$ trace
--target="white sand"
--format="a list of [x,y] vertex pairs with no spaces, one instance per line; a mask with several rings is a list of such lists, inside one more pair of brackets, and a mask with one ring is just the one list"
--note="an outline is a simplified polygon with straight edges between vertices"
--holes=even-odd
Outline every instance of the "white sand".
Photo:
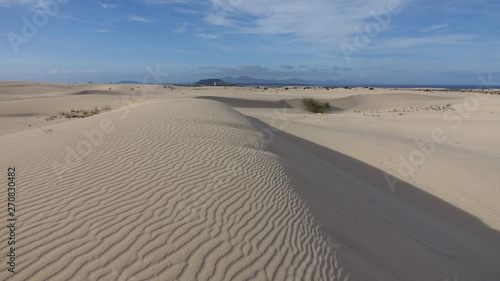
[[[4,174],[0,183],[6,188],[7,167],[16,167],[16,274],[8,273],[8,257],[4,256],[0,280],[400,280],[498,280],[500,257],[500,95],[435,91],[380,89],[269,89],[221,87],[176,87],[125,85],[82,85],[12,82],[1,82],[0,87],[0,167]],[[114,110],[83,119],[43,119],[73,109],[87,109],[110,104]],[[300,100],[304,95],[330,101],[335,110],[327,114],[309,114],[301,108]],[[8,228],[2,227],[0,235],[8,237]],[[9,245],[4,241],[2,251],[7,253]],[[2,200],[7,208],[6,193]]]

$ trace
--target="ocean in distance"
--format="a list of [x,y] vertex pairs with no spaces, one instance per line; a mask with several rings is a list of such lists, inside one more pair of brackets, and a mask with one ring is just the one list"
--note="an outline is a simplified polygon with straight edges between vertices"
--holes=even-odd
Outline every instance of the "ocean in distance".
[[325,85],[301,84],[236,84],[240,86],[255,87],[267,87],[271,88],[288,87],[338,87],[364,87],[387,88],[434,88],[455,90],[470,89],[500,89],[500,85],[480,85],[482,84],[474,85],[428,85],[424,84],[420,85],[403,84],[399,85],[395,84],[347,84]]

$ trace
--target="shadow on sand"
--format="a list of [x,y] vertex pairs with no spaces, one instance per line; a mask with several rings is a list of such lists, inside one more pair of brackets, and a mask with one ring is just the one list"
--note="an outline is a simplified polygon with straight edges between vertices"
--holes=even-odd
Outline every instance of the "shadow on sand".
[[[351,229],[361,232],[366,237],[373,237],[373,243],[380,241],[389,245],[375,256],[383,257],[394,251],[407,251],[401,257],[392,259],[393,265],[385,265],[390,260],[367,258],[369,251],[352,258],[372,260],[376,266],[367,272],[370,279],[378,275],[375,270],[380,270],[381,280],[435,280],[452,280],[456,275],[461,280],[496,280],[500,274],[500,233],[486,225],[478,218],[436,197],[401,179],[397,179],[396,190],[392,192],[382,170],[346,155],[277,129],[255,118],[246,116],[259,129],[267,128],[275,132],[269,150],[289,162],[302,162],[298,151],[304,150],[325,162],[325,170],[317,171],[315,175],[322,186],[313,186],[314,178],[304,180],[301,169],[307,169],[307,162],[297,165],[295,169],[288,165],[284,165],[292,179],[291,183],[297,193],[308,202],[316,218],[333,236],[344,237],[341,243],[357,243],[349,238]],[[395,226],[388,233],[373,226],[355,226],[351,228],[347,226],[355,218],[363,217],[366,210],[360,210],[358,206],[363,206],[371,195],[365,195],[363,199],[351,199],[363,197],[363,192],[381,195],[380,204],[395,204],[387,207],[411,206],[412,211],[407,213],[405,217],[398,220],[398,214],[378,218],[381,225]],[[335,173],[328,170],[328,163],[365,183],[363,188],[356,188],[351,184],[332,185]],[[426,250],[411,253],[413,248],[400,241],[409,241]],[[326,208],[317,203],[323,200],[330,201],[333,208]],[[391,232],[405,238],[378,237]],[[447,251],[447,245],[461,244],[454,249]],[[338,211],[337,215],[323,214],[329,211]],[[361,205],[347,203],[341,197],[352,201]],[[439,260],[433,263],[429,257]],[[366,275],[359,280],[368,280]],[[408,275],[401,275],[402,271]]]
[[[268,108],[266,109],[273,108],[279,109],[288,108],[303,109],[301,103],[301,99],[297,99],[285,100],[285,99],[277,101],[270,101],[254,100],[234,98],[221,97],[205,96],[200,96],[195,98],[207,99],[210,100],[224,103],[232,107],[249,108]],[[332,106],[331,106],[328,112],[341,111],[344,109]],[[332,101],[330,100],[324,100],[327,101]]]
[[[350,280],[452,280],[456,277],[460,280],[496,280],[500,274],[500,232],[489,227],[476,217],[436,197],[401,179],[397,179],[396,190],[392,192],[382,170],[346,155],[277,129],[258,119],[246,116],[258,130],[273,131],[272,141],[268,149],[280,157],[291,179],[291,184],[294,189],[307,203],[320,224],[325,227],[327,235],[331,235],[345,246],[340,252],[351,265],[360,270],[358,277],[354,276]],[[270,108],[291,108],[283,99],[277,102],[215,97],[198,97],[225,103],[235,107]],[[332,170],[340,170],[356,179],[360,179],[356,185],[348,182],[340,185],[335,177],[339,174]],[[397,214],[389,214],[385,211],[392,208],[392,204],[408,210],[402,218]],[[364,209],[365,205],[375,206],[375,213],[371,213],[369,208]],[[320,166],[307,164],[310,160],[321,162]],[[351,250],[350,243],[359,250],[356,255]],[[356,222],[364,218],[368,219],[365,224]],[[363,241],[358,237],[363,237],[371,241]],[[382,236],[388,234],[395,235],[391,237]],[[302,157],[309,158],[305,162]]]

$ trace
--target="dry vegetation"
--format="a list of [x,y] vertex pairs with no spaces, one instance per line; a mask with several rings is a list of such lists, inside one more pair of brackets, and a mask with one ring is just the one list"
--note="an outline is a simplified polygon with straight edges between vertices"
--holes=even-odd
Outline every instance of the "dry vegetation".
[[305,110],[306,110],[313,113],[326,113],[330,107],[330,106],[329,102],[322,102],[313,98],[306,98],[306,97],[302,99],[302,101],[303,105]]
[[[72,110],[69,112],[65,112],[61,111],[60,114],[62,116],[69,119],[74,118],[83,118],[92,116],[98,114],[102,112],[111,110],[111,106],[107,105],[105,105],[101,107],[96,106],[92,109],[88,110],[82,109],[76,110]],[[55,116],[50,116],[49,119],[54,117]]]

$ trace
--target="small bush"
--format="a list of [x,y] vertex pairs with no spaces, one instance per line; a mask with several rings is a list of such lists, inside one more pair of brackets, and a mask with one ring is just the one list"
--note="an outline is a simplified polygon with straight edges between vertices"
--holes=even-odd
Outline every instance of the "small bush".
[[303,98],[302,101],[305,110],[306,110],[313,113],[323,113],[327,112],[330,107],[330,106],[329,102],[322,102],[313,98]]
[[58,113],[63,116],[70,119],[73,118],[83,118],[92,116],[100,113],[103,111],[107,111],[111,110],[111,106],[109,105],[105,105],[100,108],[97,106],[90,110],[81,109],[77,110],[72,109],[69,113],[61,111]]

